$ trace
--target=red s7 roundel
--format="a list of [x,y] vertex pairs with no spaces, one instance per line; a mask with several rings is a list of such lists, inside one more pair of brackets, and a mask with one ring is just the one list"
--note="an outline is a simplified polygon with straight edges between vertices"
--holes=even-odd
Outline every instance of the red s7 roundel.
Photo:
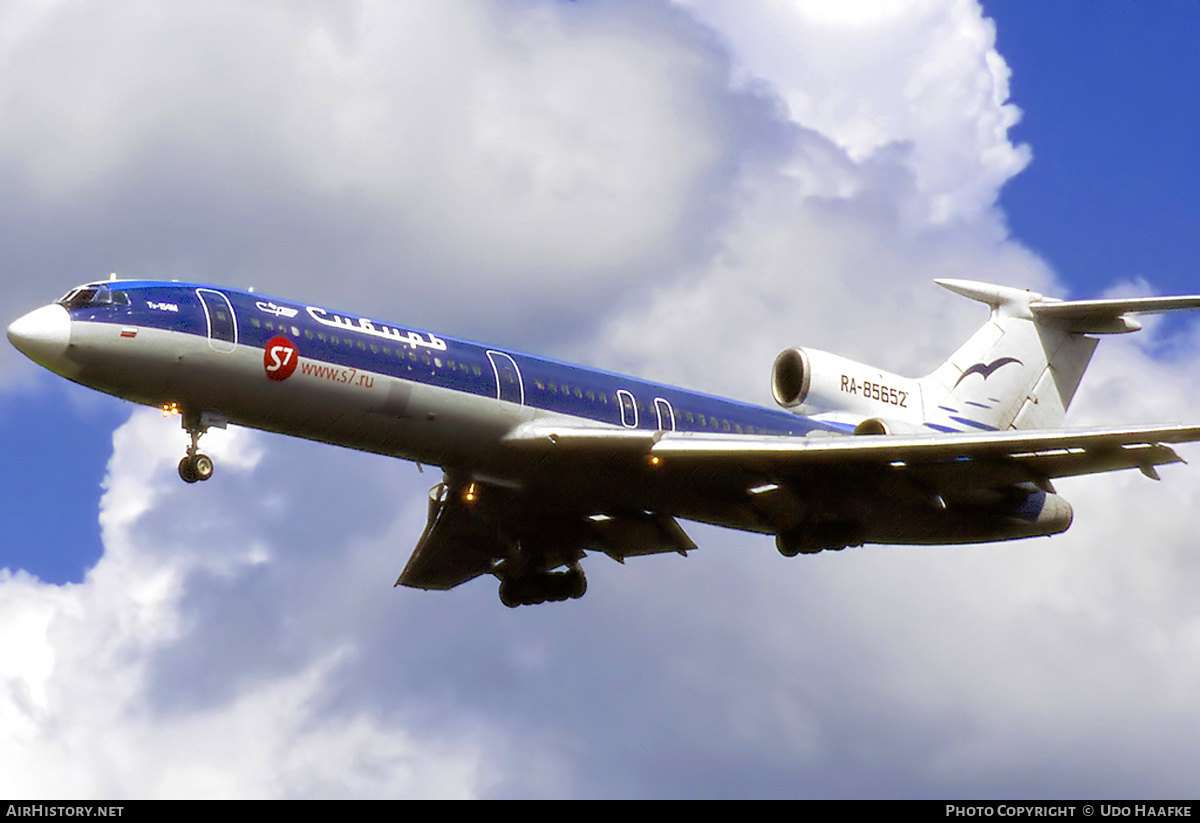
[[293,343],[285,337],[277,336],[270,339],[266,344],[264,351],[264,367],[267,377],[273,380],[281,381],[286,379],[292,375],[296,368],[299,357],[298,351]]

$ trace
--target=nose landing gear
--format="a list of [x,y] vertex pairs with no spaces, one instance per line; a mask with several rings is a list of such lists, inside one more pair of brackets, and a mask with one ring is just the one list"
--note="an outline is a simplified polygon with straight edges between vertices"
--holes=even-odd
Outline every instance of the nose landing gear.
[[212,475],[214,468],[213,460],[207,455],[197,452],[193,454],[193,449],[189,448],[189,455],[182,458],[178,466],[178,471],[181,478],[188,484],[208,480]]
[[214,470],[213,459],[198,450],[198,440],[210,427],[225,428],[226,420],[209,412],[203,412],[199,414],[183,413],[182,426],[188,432],[191,441],[185,456],[178,464],[178,473],[183,481],[190,484],[210,479]]

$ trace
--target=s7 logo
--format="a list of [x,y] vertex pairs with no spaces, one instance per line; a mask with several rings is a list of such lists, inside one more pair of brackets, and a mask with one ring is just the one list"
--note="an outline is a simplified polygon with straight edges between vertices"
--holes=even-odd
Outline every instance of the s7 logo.
[[294,344],[286,338],[281,336],[276,336],[269,340],[264,349],[264,369],[268,378],[278,381],[286,380],[296,369],[298,358],[298,352]]

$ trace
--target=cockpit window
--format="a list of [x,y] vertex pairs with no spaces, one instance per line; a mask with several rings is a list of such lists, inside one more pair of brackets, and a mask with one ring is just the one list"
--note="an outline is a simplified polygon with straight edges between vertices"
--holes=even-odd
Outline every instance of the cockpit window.
[[74,289],[57,302],[69,309],[96,306],[129,306],[129,298],[125,292],[111,289],[105,286],[86,286]]

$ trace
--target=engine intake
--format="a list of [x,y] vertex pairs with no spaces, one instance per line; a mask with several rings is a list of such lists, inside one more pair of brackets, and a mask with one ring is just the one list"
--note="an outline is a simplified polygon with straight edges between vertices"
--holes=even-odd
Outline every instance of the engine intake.
[[913,434],[929,434],[930,430],[905,421],[899,421],[878,417],[865,419],[856,426],[853,432],[854,435],[890,435]]
[[841,412],[851,417],[871,418],[877,421],[861,433],[919,432],[924,421],[920,381],[895,375],[839,356],[815,349],[789,348],[781,352],[774,361],[771,374],[771,388],[774,399],[782,407],[800,413]]
[[801,349],[785,349],[775,359],[772,370],[772,394],[777,403],[786,408],[793,408],[803,403],[808,394],[811,383],[811,369],[807,354]]

